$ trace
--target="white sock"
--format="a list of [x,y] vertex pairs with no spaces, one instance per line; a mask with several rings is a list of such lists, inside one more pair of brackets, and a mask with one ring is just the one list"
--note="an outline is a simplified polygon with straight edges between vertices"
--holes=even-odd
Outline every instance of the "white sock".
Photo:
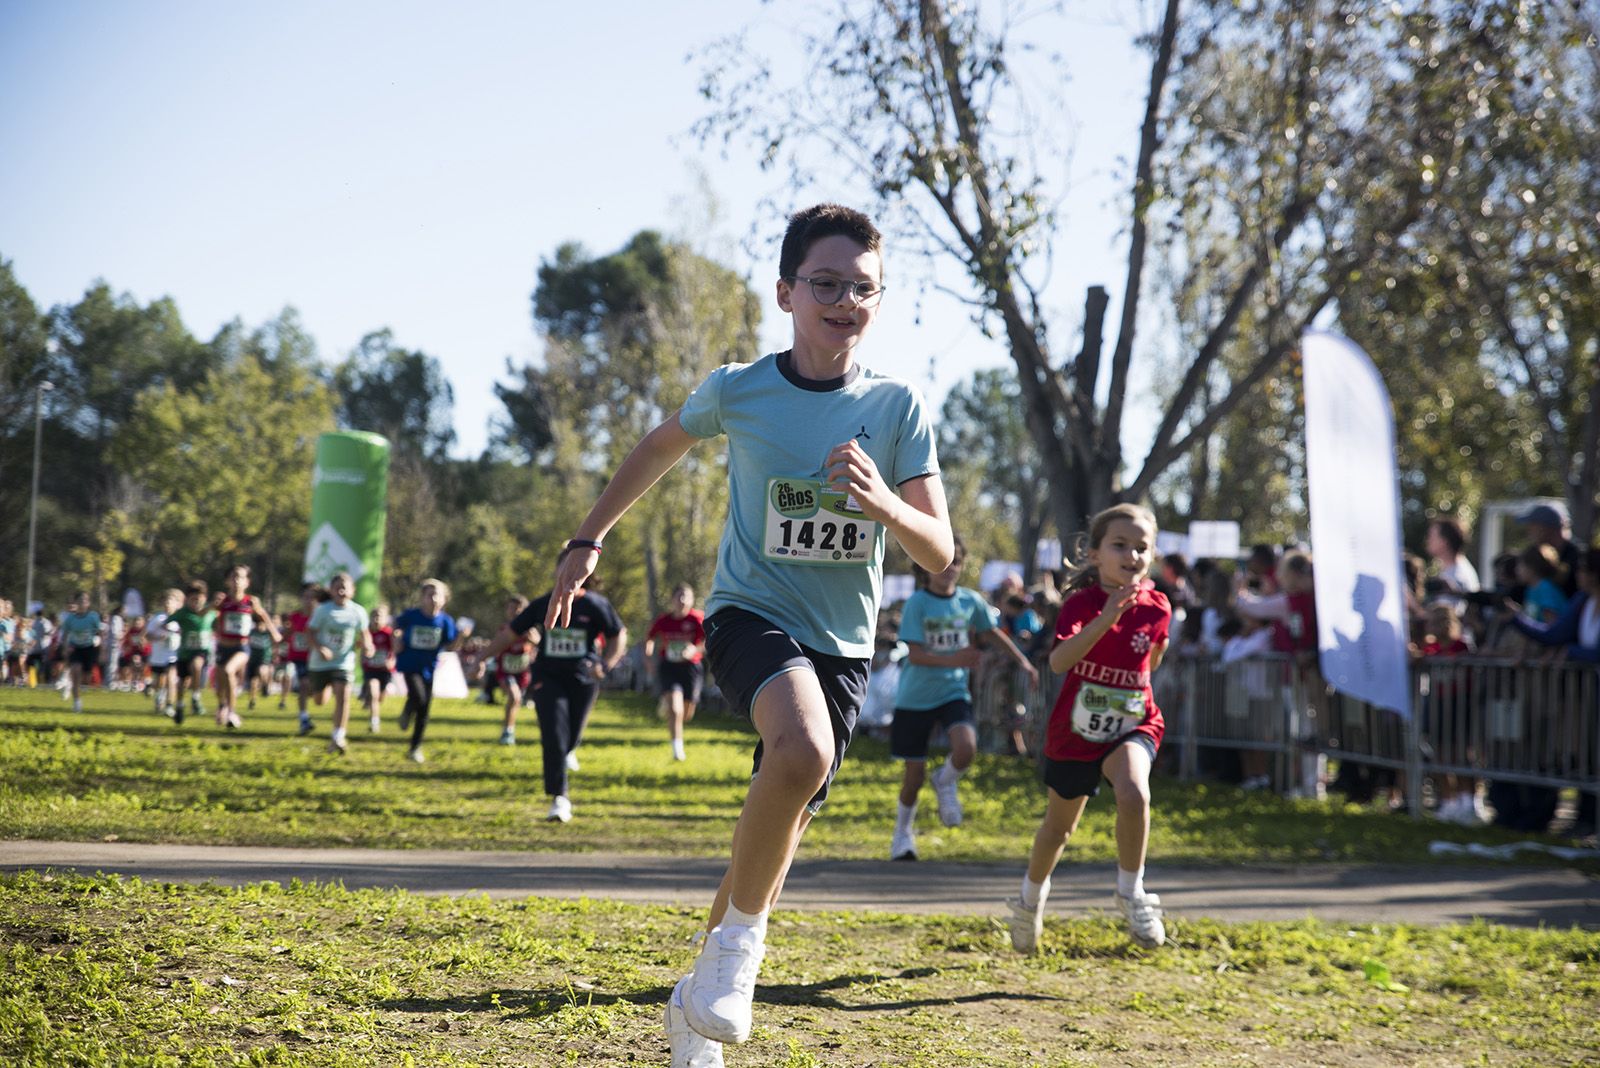
[[947,759],[942,766],[942,772],[946,779],[950,781],[955,781],[960,779],[965,773],[966,769],[956,767]]
[[681,737],[672,739],[672,751],[674,756],[679,759],[683,759],[685,756],[684,743]]
[[730,901],[720,926],[725,927],[742,926],[754,929],[760,938],[764,938],[768,915],[766,911],[754,914],[744,912],[733,905]]
[[346,728],[337,728],[332,733],[331,737],[334,742],[343,743],[346,738]]
[[915,815],[918,807],[915,802],[909,805],[897,802],[896,832],[911,831],[914,826]]
[[1142,865],[1137,871],[1129,872],[1119,868],[1117,874],[1117,893],[1124,897],[1131,898],[1144,894],[1143,878],[1145,869]]
[[1050,882],[1048,878],[1041,883],[1035,883],[1025,873],[1021,886],[1021,899],[1024,906],[1030,909],[1038,909],[1048,894]]

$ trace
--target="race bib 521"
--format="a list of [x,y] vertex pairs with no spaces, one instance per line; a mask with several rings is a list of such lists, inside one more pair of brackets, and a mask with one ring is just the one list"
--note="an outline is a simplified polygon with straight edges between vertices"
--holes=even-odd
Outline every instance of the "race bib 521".
[[1136,726],[1143,720],[1147,708],[1143,692],[1083,683],[1078,691],[1072,713],[1072,728],[1079,736],[1090,742],[1101,743],[1112,741]]
[[763,557],[777,562],[835,566],[868,566],[873,561],[880,524],[867,518],[849,494],[828,490],[823,482],[814,479],[774,478],[767,481]]

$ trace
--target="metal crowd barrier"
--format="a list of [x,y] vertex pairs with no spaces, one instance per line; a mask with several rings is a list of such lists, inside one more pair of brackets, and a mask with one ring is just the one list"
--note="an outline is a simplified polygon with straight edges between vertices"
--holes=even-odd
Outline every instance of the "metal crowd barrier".
[[[1169,655],[1152,682],[1167,725],[1161,764],[1185,780],[1201,774],[1215,750],[1267,753],[1275,782],[1289,783],[1297,757],[1312,751],[1398,779],[1413,815],[1422,813],[1425,779],[1449,775],[1556,789],[1571,788],[1600,797],[1600,670],[1591,664],[1482,657],[1429,658],[1412,664],[1413,716],[1409,719],[1330,690],[1314,669],[1282,655],[1255,657],[1225,665],[1218,659]],[[1001,659],[986,659],[973,680],[980,746],[991,753],[1011,751],[1012,730],[1020,730],[1032,755],[1040,752],[1046,721],[1062,682],[1040,657],[1041,686],[1029,689],[1020,672]]]

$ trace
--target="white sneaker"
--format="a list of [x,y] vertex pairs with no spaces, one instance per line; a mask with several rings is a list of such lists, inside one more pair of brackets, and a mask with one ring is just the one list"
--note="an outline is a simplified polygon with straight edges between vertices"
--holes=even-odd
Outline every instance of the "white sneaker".
[[369,717],[369,732],[375,734],[380,732],[381,723],[379,715],[374,714]]
[[683,1008],[683,990],[690,980],[691,976],[684,976],[674,987],[665,1012],[665,1027],[671,1053],[671,1068],[724,1068],[721,1043],[699,1035],[689,1024]]
[[1007,899],[1008,913],[1007,924],[1013,948],[1017,952],[1029,955],[1036,953],[1042,933],[1044,906],[1048,891],[1048,883],[1041,894],[1038,905],[1031,909],[1024,904],[1020,896]]
[[74,712],[79,713],[83,712],[83,704],[81,698],[72,700],[72,708]]
[[576,772],[580,770],[580,764],[575,752],[568,752],[565,758],[565,766],[569,772]]
[[693,970],[684,985],[682,999],[685,1016],[693,1030],[702,1036],[718,1042],[740,1043],[748,1039],[752,1026],[753,997],[757,973],[764,955],[762,933],[751,927],[718,925],[707,938]]
[[569,822],[572,817],[572,807],[569,799],[564,795],[559,795],[553,798],[546,817],[547,821],[565,823]]
[[408,753],[408,757],[413,763],[421,764],[425,762],[425,758],[422,748],[411,748]]
[[1149,949],[1162,945],[1165,939],[1164,925],[1162,921],[1163,912],[1158,895],[1151,893],[1137,894],[1130,898],[1115,892],[1115,900],[1129,924],[1134,940]]
[[686,760],[686,754],[682,738],[672,740],[672,748],[673,760],[682,762]]
[[916,849],[914,829],[896,829],[892,838],[890,854],[891,860],[900,861],[915,861],[919,859]]
[[959,778],[950,773],[954,771],[947,762],[934,772],[931,778],[938,804],[938,813],[942,824],[947,827],[955,827],[961,824],[963,817],[963,812],[958,793]]
[[242,720],[238,714],[234,711],[230,710],[227,714],[225,724],[227,728],[236,730],[242,728]]
[[504,728],[499,740],[499,744],[503,746],[515,746],[515,740],[514,730],[509,728]]

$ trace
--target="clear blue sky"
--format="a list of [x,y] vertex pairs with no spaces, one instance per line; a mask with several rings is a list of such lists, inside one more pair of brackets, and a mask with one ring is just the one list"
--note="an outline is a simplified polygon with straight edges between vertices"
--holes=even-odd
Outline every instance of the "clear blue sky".
[[[389,326],[400,344],[438,357],[456,392],[457,454],[477,455],[498,407],[490,391],[508,356],[519,363],[539,357],[528,306],[538,263],[568,239],[607,253],[643,227],[684,233],[700,170],[721,203],[728,261],[768,294],[777,251],[738,248],[774,178],[758,172],[752,151],[728,160],[699,149],[686,130],[703,113],[691,51],[754,20],[764,41],[785,42],[799,18],[826,17],[830,3],[459,3],[220,4],[158,0],[136,4],[0,0],[0,250],[41,307],[76,300],[98,277],[144,301],[171,295],[194,334],[207,339],[234,316],[253,326],[294,305],[329,362],[344,356],[365,332]],[[1135,147],[1145,59],[1132,49],[1138,9],[1118,18],[1085,0],[1072,18],[1036,20],[1069,62],[1070,187],[1050,292],[1058,348],[1071,348],[1085,284],[1121,285],[1118,239],[1126,158]],[[919,325],[909,275],[890,265],[898,281],[865,352],[869,365],[915,380],[936,403],[974,368],[1009,362],[1004,347],[981,336],[954,300],[926,293]],[[819,159],[817,185],[787,193],[796,206],[822,199],[862,199]],[[773,349],[786,345],[787,320],[769,304],[764,342]]]

